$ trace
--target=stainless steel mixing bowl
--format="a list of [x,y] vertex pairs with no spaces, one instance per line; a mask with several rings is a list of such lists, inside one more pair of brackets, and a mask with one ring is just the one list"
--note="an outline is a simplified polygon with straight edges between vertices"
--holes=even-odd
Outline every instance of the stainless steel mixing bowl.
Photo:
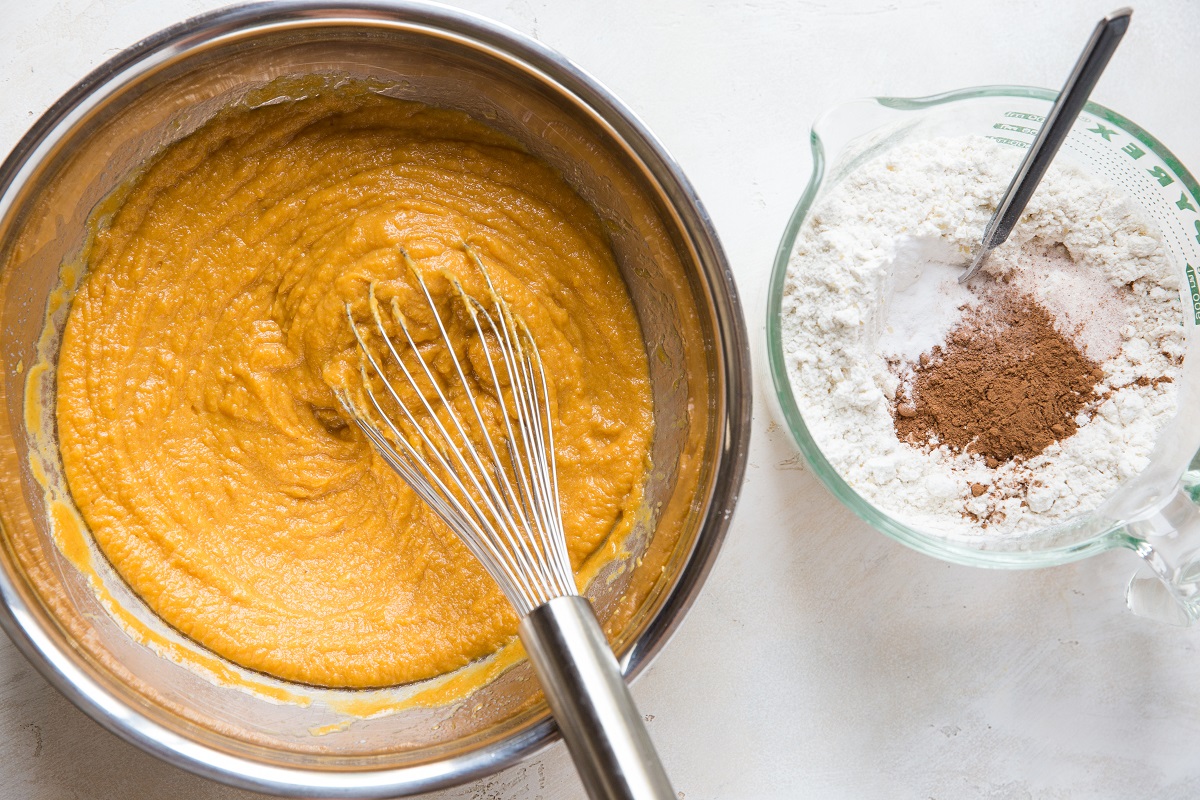
[[[268,2],[223,10],[170,28],[128,49],[85,78],[44,115],[0,167],[0,462],[0,597],[0,624],[43,675],[87,713],[118,735],[171,762],[232,784],[259,790],[313,796],[388,796],[432,790],[499,769],[553,741],[556,733],[525,664],[514,667],[461,702],[365,714],[379,696],[295,686],[274,687],[302,698],[306,704],[274,700],[201,675],[136,640],[106,611],[84,576],[57,546],[31,453],[39,423],[53,435],[53,409],[26,417],[26,383],[61,266],[81,253],[86,220],[95,205],[158,148],[189,133],[217,111],[281,75],[328,74],[371,80],[379,92],[461,110],[511,135],[558,169],[605,222],[648,341],[657,427],[647,501],[623,556],[589,588],[627,675],[635,675],[664,643],[694,598],[715,557],[743,476],[750,418],[750,374],[744,326],[730,273],[706,214],[680,170],[632,114],[578,68],[535,42],[480,18],[441,7],[406,3]],[[118,603],[174,647],[200,649],[153,618],[98,556],[99,577]],[[44,483],[57,481],[57,452],[49,455]]]

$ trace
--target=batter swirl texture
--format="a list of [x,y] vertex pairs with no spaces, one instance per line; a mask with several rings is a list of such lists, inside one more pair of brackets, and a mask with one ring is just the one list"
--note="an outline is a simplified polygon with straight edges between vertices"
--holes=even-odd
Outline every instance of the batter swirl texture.
[[577,570],[610,536],[619,540],[641,502],[653,427],[646,352],[631,302],[597,217],[554,171],[503,136],[461,114],[343,89],[296,101],[227,111],[157,157],[98,218],[85,280],[72,304],[58,367],[57,419],[64,466],[73,497],[99,546],[127,582],[165,622],[234,663],[287,679],[326,686],[384,686],[432,677],[494,651],[515,636],[517,618],[493,582],[451,533],[380,459],[338,405],[333,388],[353,379],[357,356],[344,305],[366,319],[367,285],[422,319],[405,251],[443,297],[451,293],[449,275],[476,296],[487,292],[465,244],[485,263],[498,292],[528,324],[548,366],[568,545]]

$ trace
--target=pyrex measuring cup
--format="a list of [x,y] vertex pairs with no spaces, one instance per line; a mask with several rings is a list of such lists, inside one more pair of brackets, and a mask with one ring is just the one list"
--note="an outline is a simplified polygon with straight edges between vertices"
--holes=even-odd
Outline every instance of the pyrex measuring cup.
[[797,443],[818,476],[835,496],[877,529],[923,553],[961,564],[1005,568],[1027,568],[1062,564],[1118,547],[1130,548],[1146,561],[1127,590],[1127,603],[1136,613],[1179,624],[1191,624],[1200,618],[1200,413],[1200,294],[1196,274],[1200,267],[1200,186],[1168,150],[1138,125],[1097,104],[1088,103],[1056,158],[1116,186],[1156,224],[1178,270],[1187,350],[1179,390],[1178,414],[1159,435],[1147,469],[1123,483],[1101,507],[1056,525],[1018,536],[966,539],[933,535],[904,524],[879,510],[851,488],[829,463],[810,434],[790,387],[781,336],[781,306],[786,268],[798,234],[810,210],[827,191],[865,161],[897,145],[923,138],[977,134],[1014,148],[1029,147],[1057,93],[1032,87],[993,86],[973,88],[924,98],[871,98],[838,106],[818,118],[811,135],[813,174],[787,226],[776,256],[767,309],[768,358],[781,411]]

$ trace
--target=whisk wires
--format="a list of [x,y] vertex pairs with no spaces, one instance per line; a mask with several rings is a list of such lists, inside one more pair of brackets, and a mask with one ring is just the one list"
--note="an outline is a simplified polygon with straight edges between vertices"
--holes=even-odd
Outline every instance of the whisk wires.
[[[402,249],[401,256],[431,314],[440,346],[432,356],[423,352],[410,320],[394,296],[390,304],[392,335],[372,282],[367,293],[371,323],[357,323],[348,302],[344,309],[359,349],[364,408],[346,388],[338,392],[341,403],[386,462],[457,535],[494,578],[521,616],[554,597],[577,594],[563,529],[547,378],[541,355],[527,326],[499,295],[484,264],[470,246],[465,249],[487,285],[486,303],[471,295],[449,274],[452,299],[470,319],[467,331],[482,353],[480,368],[470,368],[471,358],[460,359],[445,319],[421,270]],[[439,374],[434,363],[442,352],[451,364]],[[497,405],[492,414],[483,412],[487,396]],[[465,354],[472,342],[458,342]],[[489,426],[488,415],[499,420]]]

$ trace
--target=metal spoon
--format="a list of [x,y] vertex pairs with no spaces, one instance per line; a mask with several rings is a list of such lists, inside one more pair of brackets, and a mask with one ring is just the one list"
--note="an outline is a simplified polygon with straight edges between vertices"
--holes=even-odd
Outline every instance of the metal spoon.
[[1113,12],[1099,22],[1008,188],[985,229],[981,246],[967,270],[960,276],[959,283],[965,284],[978,272],[994,248],[1006,241],[1079,114],[1129,26],[1132,10],[1126,7]]

